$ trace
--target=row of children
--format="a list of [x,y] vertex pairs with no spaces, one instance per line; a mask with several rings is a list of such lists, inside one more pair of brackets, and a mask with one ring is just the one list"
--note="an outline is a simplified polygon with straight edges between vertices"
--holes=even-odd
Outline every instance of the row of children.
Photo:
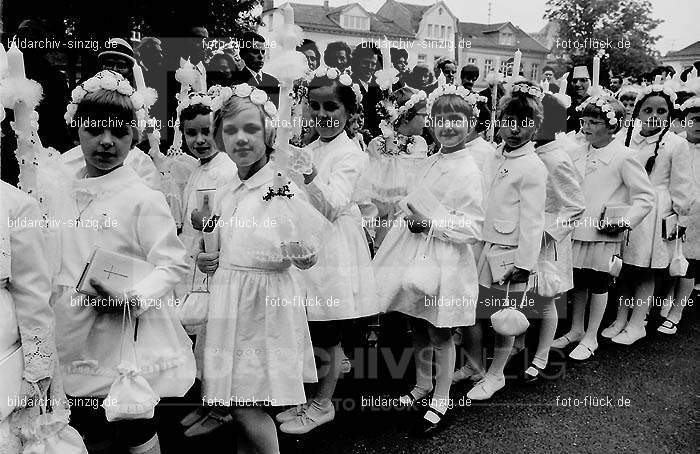
[[[594,353],[608,293],[621,256],[620,289],[637,298],[630,321],[622,304],[616,322],[601,334],[626,345],[642,337],[655,276],[666,272],[685,229],[687,256],[697,260],[697,208],[698,175],[693,164],[700,139],[700,103],[696,97],[681,106],[688,124],[686,139],[667,133],[669,116],[675,109],[673,94],[656,85],[639,96],[634,112],[642,125],[619,134],[625,109],[611,96],[593,97],[581,107],[581,137],[565,138],[566,106],[528,81],[517,81],[500,103],[498,117],[503,143],[496,150],[476,133],[479,97],[460,86],[442,85],[429,95],[406,87],[392,94],[391,127],[363,152],[345,128],[361,102],[351,84],[336,71],[326,71],[309,82],[308,112],[320,138],[305,148],[313,162],[310,171],[287,182],[285,168],[274,147],[276,111],[264,93],[245,84],[194,95],[180,117],[188,151],[198,160],[181,197],[182,225],[180,235],[165,197],[138,175],[152,174],[150,158],[132,147],[141,101],[119,75],[104,71],[80,86],[68,115],[78,127],[81,157],[69,175],[71,190],[59,210],[62,221],[72,220],[74,228],[61,227],[61,265],[51,287],[36,244],[21,241],[26,229],[12,228],[3,235],[3,257],[13,257],[3,282],[17,305],[22,301],[22,282],[31,278],[47,297],[41,311],[54,311],[58,358],[66,393],[73,398],[104,398],[120,377],[144,376],[157,397],[183,396],[198,373],[202,381],[203,402],[214,408],[188,416],[194,433],[207,431],[233,416],[241,428],[240,442],[256,452],[278,452],[276,427],[264,406],[291,406],[276,416],[282,432],[301,435],[335,418],[331,400],[344,360],[341,335],[345,321],[394,310],[411,317],[417,384],[402,400],[406,405],[431,395],[430,404],[416,428],[424,436],[442,427],[452,381],[467,379],[476,382],[468,398],[486,400],[504,386],[503,369],[521,333],[513,329],[498,330],[494,358],[487,369],[482,354],[483,321],[512,298],[535,303],[522,305],[527,317],[542,316],[538,348],[527,374],[535,380],[547,363],[549,348],[577,344],[570,356],[583,361]],[[129,416],[110,423],[93,408],[74,406],[73,423],[94,453],[119,440],[133,452],[161,452],[148,407],[158,399],[137,399]],[[127,292],[115,290],[106,279],[90,281],[96,297],[75,291],[95,246],[148,262],[155,267]],[[205,322],[197,331],[196,355],[172,305],[160,303],[184,281],[183,297],[192,298],[190,281],[210,277]],[[661,329],[673,333],[699,267],[694,260],[674,283],[675,303]],[[569,291],[574,308],[571,332],[554,341],[557,317],[553,299]],[[454,328],[461,328],[470,361],[455,373]],[[2,189],[15,194],[7,218],[16,220],[32,208],[32,201],[6,186]],[[210,217],[199,212],[196,193],[203,189],[216,189]],[[440,145],[440,152],[428,157],[419,131],[428,124]],[[218,248],[206,248],[202,231],[210,219],[217,219]],[[38,339],[52,342],[53,317],[46,316]],[[362,226],[368,226],[378,248],[373,262]],[[22,339],[36,324],[19,321]],[[138,322],[129,332],[127,308]],[[590,296],[591,309],[586,330],[583,319]],[[25,353],[26,365],[37,355]],[[69,168],[71,156],[62,157]]]

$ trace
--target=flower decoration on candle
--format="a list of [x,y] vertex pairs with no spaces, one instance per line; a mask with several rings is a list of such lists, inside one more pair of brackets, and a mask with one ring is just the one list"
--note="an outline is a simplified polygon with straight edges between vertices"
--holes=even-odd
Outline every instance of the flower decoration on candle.
[[613,108],[610,104],[608,95],[591,96],[585,100],[578,106],[576,108],[577,112],[582,112],[588,105],[593,104],[601,110],[606,118],[608,123],[613,126],[618,124],[618,120],[616,117],[615,112]]
[[384,36],[384,40],[381,47],[382,59],[383,68],[375,72],[375,80],[381,90],[389,90],[393,84],[397,83],[399,80],[398,76],[399,72],[393,65],[391,61],[390,43],[386,36]]
[[427,96],[427,111],[431,112],[433,103],[441,96],[450,95],[455,95],[460,97],[466,101],[472,108],[477,116],[479,111],[476,106],[478,102],[488,102],[487,98],[474,93],[462,86],[458,86],[447,84],[448,85],[439,86]]

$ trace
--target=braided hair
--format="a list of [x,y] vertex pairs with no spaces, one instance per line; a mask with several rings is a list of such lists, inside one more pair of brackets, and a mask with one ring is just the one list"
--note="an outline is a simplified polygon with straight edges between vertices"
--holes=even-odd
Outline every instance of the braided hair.
[[669,109],[668,120],[662,130],[656,142],[653,154],[647,161],[645,165],[645,169],[649,175],[653,169],[661,142],[663,138],[670,128],[670,125],[674,110],[674,103],[666,93],[662,91],[653,91],[637,100],[627,132],[625,142],[625,146],[629,146],[636,118],[637,119],[643,104],[648,98],[655,96],[659,96],[664,99]]

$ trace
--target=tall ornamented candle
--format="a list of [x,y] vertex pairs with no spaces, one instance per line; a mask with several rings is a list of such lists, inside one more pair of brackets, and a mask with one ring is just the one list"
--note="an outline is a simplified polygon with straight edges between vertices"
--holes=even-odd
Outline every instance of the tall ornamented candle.
[[294,23],[294,13],[293,9],[289,3],[286,3],[282,9],[282,13],[284,18],[285,25],[293,25]]
[[382,56],[383,69],[389,69],[391,64],[390,42],[386,36],[384,36],[384,40],[382,44],[381,50]]
[[548,93],[550,91],[549,87],[550,85],[549,81],[545,80],[542,83],[542,87],[541,87],[544,93]]
[[559,91],[559,93],[563,94],[567,94],[566,93],[568,82],[568,77],[569,73],[568,72],[564,74],[563,73],[561,80]]
[[7,54],[3,45],[0,42],[0,78],[4,77],[6,74],[8,69],[8,65]]
[[594,55],[593,60],[593,84],[591,84],[595,87],[599,87],[600,66],[600,57]]
[[20,79],[24,79],[26,78],[23,55],[22,53],[16,45],[14,40],[7,54],[7,61],[9,73],[9,76]]
[[136,87],[135,87],[137,91],[142,91],[146,89],[145,81],[142,69],[138,63],[133,64],[133,73]]
[[522,52],[518,49],[514,54],[513,68],[512,73],[513,80],[519,75],[522,56]]
[[501,62],[501,58],[500,56],[496,56],[495,59],[495,65],[493,69],[493,70],[495,73],[499,73],[500,72]]

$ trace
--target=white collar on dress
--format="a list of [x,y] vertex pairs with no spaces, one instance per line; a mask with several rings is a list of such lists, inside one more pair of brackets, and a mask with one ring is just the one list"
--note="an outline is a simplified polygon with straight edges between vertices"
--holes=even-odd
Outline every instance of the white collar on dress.
[[242,185],[249,189],[254,189],[259,187],[266,183],[270,182],[273,177],[273,170],[270,164],[270,160],[259,170],[253,175],[249,178],[245,180],[241,180],[237,172],[235,173],[234,178],[232,183],[234,189],[235,189]]

